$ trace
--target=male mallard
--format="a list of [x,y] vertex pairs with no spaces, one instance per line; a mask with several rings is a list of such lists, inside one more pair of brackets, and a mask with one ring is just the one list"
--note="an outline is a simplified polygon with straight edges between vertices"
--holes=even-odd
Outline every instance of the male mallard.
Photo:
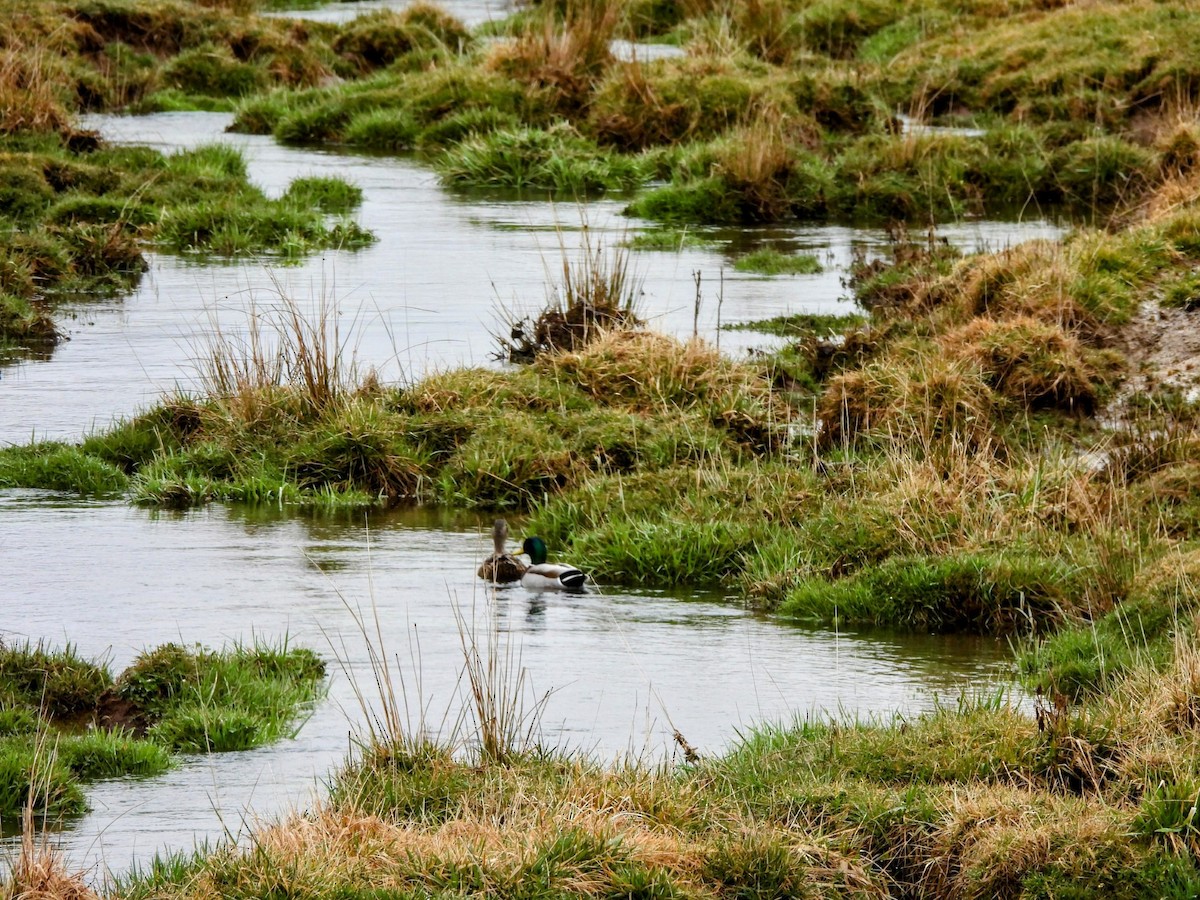
[[531,564],[521,577],[521,583],[528,589],[537,591],[548,590],[583,590],[586,580],[585,574],[578,569],[568,565],[547,563],[547,546],[540,537],[533,536],[524,538],[521,552],[529,555]]
[[522,562],[506,551],[505,546],[508,536],[508,527],[505,518],[498,518],[494,522],[493,531],[494,552],[485,559],[479,568],[477,573],[480,578],[496,584],[506,584],[520,580],[527,569]]

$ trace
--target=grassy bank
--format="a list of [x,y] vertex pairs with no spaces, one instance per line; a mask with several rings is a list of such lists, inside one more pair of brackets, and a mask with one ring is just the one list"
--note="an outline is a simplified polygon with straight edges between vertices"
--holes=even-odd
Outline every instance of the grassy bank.
[[141,654],[127,670],[115,676],[103,665],[79,657],[71,647],[55,651],[40,645],[0,644],[0,818],[8,828],[18,824],[27,805],[36,816],[54,820],[83,812],[87,807],[81,783],[115,776],[160,774],[171,765],[174,753],[203,753],[250,749],[291,734],[296,717],[321,694],[325,666],[311,651],[261,645],[212,651],[169,644]]
[[850,277],[864,316],[828,321],[797,317],[754,326],[791,336],[779,352],[732,361],[702,342],[682,342],[638,328],[628,318],[630,291],[622,256],[595,249],[564,266],[563,305],[516,329],[527,363],[513,369],[452,369],[403,386],[358,379],[338,357],[327,322],[308,322],[294,309],[258,326],[280,348],[276,359],[257,346],[214,345],[205,393],[169,399],[145,414],[75,445],[49,444],[0,450],[0,485],[126,493],[135,503],[182,507],[221,499],[344,506],[428,502],[528,512],[531,527],[601,581],[655,585],[724,583],[759,608],[813,621],[1007,633],[1047,633],[1067,624],[1094,620],[1119,607],[1163,555],[1195,536],[1193,477],[1197,411],[1175,364],[1164,365],[1160,316],[1173,316],[1175,332],[1192,328],[1190,311],[1168,299],[1187,289],[1200,240],[1191,176],[1180,176],[1120,231],[1078,231],[1062,244],[1034,242],[997,253],[963,257],[935,237],[915,241],[898,232],[888,256],[858,260]]
[[325,248],[362,248],[375,238],[347,215],[361,200],[361,190],[335,178],[297,178],[280,198],[272,199],[249,181],[243,156],[230,146],[214,145],[167,155],[144,148],[93,147],[80,153],[71,149],[69,138],[55,134],[0,137],[0,204],[10,212],[0,227],[0,341],[25,345],[51,343],[60,336],[52,318],[55,305],[65,295],[126,293],[136,285],[147,265],[143,248],[202,256],[256,256],[285,261]]
[[[891,4],[835,3],[658,3],[576,0],[540,3],[488,28],[490,41],[442,43],[432,66],[429,47],[404,44],[387,69],[353,83],[271,92],[240,104],[237,127],[296,143],[331,142],[374,150],[421,152],[439,171],[446,185],[465,188],[507,188],[572,196],[657,183],[629,207],[638,216],[678,223],[845,219],[936,221],[1034,208],[1103,217],[1195,160],[1196,130],[1189,113],[1198,82],[1195,55],[1200,26],[1196,12],[1148,2],[1047,6],[1014,1],[981,5],[932,2]],[[625,62],[609,50],[613,38],[667,40],[685,51],[683,58]],[[372,19],[371,30],[404,32],[400,16]]]
[[[666,765],[632,761],[605,764],[575,754],[539,749],[524,736],[528,720],[506,685],[471,679],[475,699],[477,731],[453,746],[431,743],[427,734],[375,730],[331,781],[328,797],[315,808],[257,829],[252,846],[174,856],[120,882],[110,894],[116,898],[323,897],[375,898],[380,896],[741,898],[862,897],[1190,897],[1200,888],[1194,808],[1197,790],[1196,703],[1200,664],[1192,637],[1174,639],[1160,666],[1132,665],[1097,692],[1074,701],[1052,690],[1019,707],[1000,696],[968,697],[921,715],[879,722],[805,721],[757,729],[720,756],[709,755],[677,733],[682,759]],[[1179,603],[1195,591],[1185,581],[1164,576],[1157,584],[1161,599]],[[515,731],[496,731],[496,716],[523,724]]]
[[[629,207],[637,215],[676,223],[843,219],[935,221],[1035,208],[1103,218],[1196,161],[1199,142],[1190,111],[1195,101],[1200,15],[1153,2],[1070,4],[916,2],[893,4],[844,2],[653,3],[636,0],[577,0],[537,3],[475,34],[434,6],[420,3],[401,12],[381,11],[338,25],[257,16],[251,1],[38,0],[2,14],[7,36],[0,46],[0,131],[69,130],[73,113],[88,110],[238,109],[237,128],[295,143],[336,143],[378,152],[420,152],[453,188],[501,188],[573,196],[650,186]],[[615,38],[669,42],[685,52],[680,58],[628,61],[614,56],[609,43]]]

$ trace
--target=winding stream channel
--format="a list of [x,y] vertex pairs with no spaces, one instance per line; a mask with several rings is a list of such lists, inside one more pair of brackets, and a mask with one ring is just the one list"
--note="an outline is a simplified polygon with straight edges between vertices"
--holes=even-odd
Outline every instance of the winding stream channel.
[[[103,878],[163,853],[242,834],[256,820],[311,803],[328,775],[345,757],[364,718],[353,687],[375,690],[355,611],[378,610],[382,640],[409,697],[412,718],[444,732],[463,708],[461,616],[485,634],[493,626],[527,671],[532,698],[549,692],[540,728],[544,742],[610,759],[627,753],[654,760],[673,752],[673,728],[704,753],[718,753],[750,725],[806,715],[888,716],[913,712],[1004,677],[1005,645],[980,638],[840,633],[794,627],[748,613],[717,593],[628,591],[603,585],[588,595],[538,600],[517,587],[489,597],[473,571],[489,547],[488,516],[426,509],[327,517],[226,505],[186,512],[157,512],[30,491],[0,491],[0,543],[7,592],[0,639],[73,643],[83,655],[105,657],[118,672],[141,650],[172,640],[213,646],[257,637],[313,647],[332,663],[330,693],[290,739],[258,751],[192,758],[160,778],[101,782],[86,789],[93,811],[57,835],[72,864]],[[333,299],[357,361],[393,381],[463,364],[489,365],[498,310],[535,311],[546,298],[547,272],[580,242],[581,221],[608,246],[647,226],[619,215],[625,201],[612,197],[578,206],[453,194],[416,161],[283,147],[266,137],[225,134],[226,114],[178,113],[137,117],[95,116],[86,121],[112,141],[146,144],[168,151],[220,140],[244,150],[253,180],[275,195],[301,174],[336,174],[362,187],[366,198],[357,218],[380,239],[362,252],[331,252],[285,267],[268,260],[205,261],[157,254],[136,292],[123,298],[80,301],[66,308],[70,339],[45,358],[10,361],[0,368],[0,442],[74,438],[149,405],[162,391],[195,385],[193,363],[213,329],[244,330],[249,305],[268,305],[281,289],[305,304]],[[794,312],[846,311],[841,282],[855,246],[880,247],[883,232],[840,227],[794,227],[715,232],[716,248],[633,255],[633,267],[644,282],[643,313],[653,327],[681,336],[698,331],[733,354],[770,339],[747,332],[717,332],[717,324]],[[786,250],[818,253],[826,269],[816,276],[769,278],[733,273],[732,254],[765,242]],[[972,250],[1061,233],[1052,223],[967,222],[940,230],[942,237]],[[694,323],[695,271],[701,272],[704,302]]]

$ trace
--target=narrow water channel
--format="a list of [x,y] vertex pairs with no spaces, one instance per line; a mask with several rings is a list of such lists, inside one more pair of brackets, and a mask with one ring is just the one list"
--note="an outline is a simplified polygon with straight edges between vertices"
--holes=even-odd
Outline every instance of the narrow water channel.
[[[176,514],[20,491],[0,492],[0,541],[7,597],[0,639],[72,642],[86,656],[106,656],[118,671],[139,651],[170,640],[213,645],[259,637],[313,647],[333,663],[330,692],[293,739],[253,752],[191,759],[161,778],[104,782],[87,790],[94,811],[58,835],[72,863],[102,877],[164,852],[243,833],[250,822],[311,801],[330,771],[344,759],[365,716],[354,699],[353,681],[372,684],[365,647],[349,608],[378,608],[385,643],[414,702],[432,724],[455,720],[462,705],[462,650],[456,610],[509,637],[538,695],[550,692],[540,730],[544,741],[607,758],[628,753],[655,758],[671,753],[674,727],[703,752],[721,752],[743,728],[800,715],[888,716],[916,711],[1003,677],[1006,647],[983,639],[865,635],[796,628],[753,616],[719,595],[598,589],[584,596],[535,599],[518,587],[489,598],[473,571],[489,547],[485,520],[433,510],[327,518],[224,506]],[[340,306],[350,350],[385,379],[412,379],[442,367],[489,364],[499,306],[534,312],[545,299],[547,272],[560,264],[560,240],[573,252],[584,220],[593,236],[613,244],[648,224],[623,218],[621,197],[579,205],[452,194],[417,162],[278,146],[271,138],[224,134],[228,115],[188,113],[128,118],[98,115],[87,122],[113,141],[147,144],[169,151],[220,140],[244,150],[253,180],[275,195],[301,174],[339,174],[365,189],[360,221],[379,236],[378,244],[357,253],[330,252],[288,267],[271,260],[204,261],[156,254],[140,287],[129,297],[77,302],[66,309],[70,340],[45,357],[0,366],[0,443],[78,436],[149,405],[162,391],[194,385],[192,363],[214,327],[236,332],[251,304],[269,305],[280,288],[304,303],[332,297]],[[718,322],[847,309],[841,282],[855,246],[882,247],[885,235],[865,228],[795,227],[715,232],[717,248],[634,255],[633,265],[644,282],[643,312],[653,327],[682,336],[697,331],[733,354],[767,339],[749,333],[717,331]],[[826,267],[818,276],[767,278],[732,273],[732,254],[765,241],[783,249],[818,253]],[[941,236],[972,250],[1060,233],[1050,222],[972,222],[944,228]],[[704,302],[695,321],[693,272],[702,275]]]
[[[468,364],[493,365],[494,332],[504,315],[535,313],[543,304],[564,250],[575,259],[585,222],[594,243],[610,247],[650,224],[620,215],[625,199],[600,199],[582,205],[461,195],[442,189],[432,171],[412,160],[283,147],[267,136],[225,134],[230,116],[218,113],[168,113],[137,117],[91,116],[85,122],[113,142],[147,144],[168,152],[218,141],[238,146],[247,157],[251,179],[278,196],[295,177],[313,174],[342,176],[365,190],[359,220],[379,237],[377,244],[358,252],[327,252],[288,266],[270,259],[200,260],[151,253],[151,269],[131,296],[71,303],[61,316],[71,338],[47,357],[0,367],[0,442],[25,442],[31,438],[70,439],[148,406],[162,391],[194,385],[195,363],[217,323],[227,335],[245,328],[249,307],[270,308],[282,290],[306,308],[331,300],[341,310],[343,340],[362,366],[373,366],[384,380],[413,379],[435,369]],[[733,354],[770,340],[750,332],[717,332],[718,322],[746,321],[794,312],[847,312],[843,281],[854,247],[879,248],[888,240],[882,230],[826,225],[714,231],[718,248],[632,254],[631,269],[644,282],[641,308],[651,327],[683,337],[697,331]],[[1028,222],[966,222],[942,228],[939,235],[964,248],[1000,248],[1035,237],[1060,235],[1059,226],[1036,219]],[[733,272],[732,255],[764,242],[788,251],[816,253],[826,267],[821,274],[770,278]],[[697,318],[693,273],[700,272],[702,300]]]
[[473,572],[490,547],[486,524],[471,516],[427,509],[332,518],[289,515],[274,510],[221,506],[181,513],[145,511],[117,503],[79,503],[32,492],[0,494],[7,600],[0,640],[71,642],[86,656],[104,657],[119,671],[141,650],[171,641],[219,646],[229,641],[280,640],[314,648],[331,663],[330,693],[292,739],[252,752],[190,758],[162,778],[104,781],[86,789],[93,811],[59,836],[72,862],[101,874],[148,861],[156,853],[242,833],[249,821],[310,804],[324,778],[344,759],[365,716],[354,695],[354,683],[374,694],[367,649],[351,610],[377,611],[384,644],[414,713],[443,734],[460,716],[464,695],[459,615],[473,623],[482,643],[493,624],[529,674],[530,699],[549,693],[540,729],[543,742],[609,759],[630,754],[653,760],[671,754],[674,727],[703,753],[718,753],[755,723],[788,721],[795,715],[889,716],[929,708],[938,698],[953,703],[960,692],[987,691],[1007,675],[1004,643],[975,637],[879,636],[792,627],[749,614],[716,593],[632,591],[602,585],[586,595],[537,598],[518,586],[490,595]]

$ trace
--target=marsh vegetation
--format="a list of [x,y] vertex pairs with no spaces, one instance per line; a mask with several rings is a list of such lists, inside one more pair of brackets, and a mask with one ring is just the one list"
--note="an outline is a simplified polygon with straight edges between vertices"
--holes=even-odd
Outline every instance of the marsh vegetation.
[[[1200,410],[1187,350],[1166,332],[1195,333],[1200,257],[1200,13],[1173,3],[987,3],[543,1],[477,34],[424,3],[328,27],[255,17],[251,2],[47,1],[6,15],[0,54],[1,336],[26,342],[55,340],[49,304],[63,290],[123,290],[143,267],[143,246],[184,253],[294,255],[371,239],[345,215],[362,200],[351,184],[307,179],[273,200],[248,183],[240,156],[221,146],[172,155],[103,146],[70,123],[84,109],[234,108],[237,128],[285,141],[417,154],[451,190],[516,190],[543,197],[627,192],[630,213],[666,224],[633,246],[678,251],[702,224],[900,220],[887,254],[858,258],[847,277],[858,311],[845,318],[786,317],[752,325],[786,340],[745,360],[642,328],[624,250],[591,246],[563,264],[543,315],[501,327],[499,352],[516,366],[457,368],[394,384],[351,367],[327,310],[309,318],[294,304],[251,314],[246,340],[219,335],[205,351],[205,384],[80,441],[0,448],[0,487],[45,488],[175,509],[228,500],[352,508],[424,502],[515,512],[602,583],[722,585],[752,607],[790,620],[1013,636],[1023,684],[1038,692],[1033,716],[1004,700],[972,699],[904,723],[811,723],[756,732],[723,759],[689,759],[680,769],[615,768],[520,748],[465,759],[456,749],[389,736],[368,743],[337,777],[327,806],[260,832],[253,847],[168,863],[118,889],[120,896],[513,894],[614,896],[1188,896],[1196,891],[1197,499]],[[939,222],[1032,208],[1075,217],[1069,237],[965,255],[937,237]],[[613,38],[655,39],[683,47],[684,57],[627,62],[610,52]],[[39,733],[38,704],[15,693],[0,718],[15,736]],[[812,271],[816,258],[766,253],[740,261],[756,272]],[[178,748],[224,729],[174,722],[163,712],[160,745]],[[64,667],[106,690],[113,679],[65,655]],[[125,767],[163,765],[150,750]],[[80,748],[79,760],[126,751]]]
[[321,696],[325,665],[312,651],[281,646],[233,646],[220,651],[169,644],[141,653],[130,667],[115,676],[102,664],[79,657],[70,645],[59,650],[28,644],[0,644],[0,817],[10,831],[26,810],[47,825],[88,808],[80,783],[127,775],[144,776],[160,774],[172,765],[174,753],[207,753],[249,749],[289,735],[303,710]]

